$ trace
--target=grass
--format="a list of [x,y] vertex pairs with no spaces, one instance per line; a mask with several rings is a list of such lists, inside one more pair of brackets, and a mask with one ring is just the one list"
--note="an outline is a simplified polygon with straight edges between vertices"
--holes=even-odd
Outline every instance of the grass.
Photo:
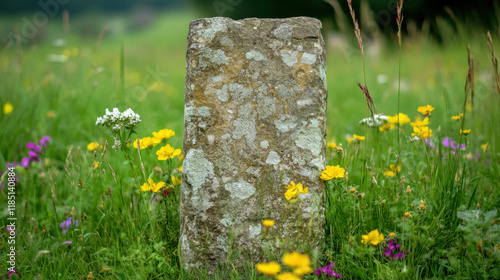
[[[188,11],[162,15],[148,30],[118,34],[110,32],[98,46],[95,37],[90,38],[71,33],[65,35],[58,23],[51,23],[47,30],[47,40],[20,49],[4,47],[0,52],[0,100],[2,107],[8,102],[14,106],[11,114],[0,114],[0,166],[27,156],[26,142],[38,142],[45,134],[52,138],[39,161],[26,169],[17,166],[16,215],[18,219],[16,267],[24,279],[73,279],[77,278],[120,279],[265,279],[255,271],[255,263],[250,263],[241,271],[231,268],[229,259],[218,275],[193,275],[180,270],[178,250],[179,230],[179,184],[165,197],[138,192],[146,177],[172,184],[171,175],[179,176],[177,159],[165,163],[156,160],[155,149],[142,151],[141,162],[133,148],[130,162],[123,153],[112,150],[113,141],[108,130],[95,124],[97,117],[103,115],[106,108],[133,109],[143,120],[132,139],[152,136],[151,132],[166,128],[173,129],[177,134],[167,141],[174,147],[181,147],[183,130],[185,47],[189,21],[197,16]],[[398,132],[367,129],[357,123],[366,116],[364,96],[355,83],[363,79],[355,47],[345,55],[334,49],[328,49],[328,140],[342,145],[343,150],[328,149],[329,165],[340,165],[348,170],[348,178],[327,181],[326,237],[321,252],[311,252],[314,270],[335,261],[335,270],[346,279],[493,279],[499,277],[500,237],[497,210],[499,206],[499,99],[485,33],[472,36],[452,36],[444,46],[425,39],[403,38],[401,77],[400,110],[414,120],[420,115],[416,107],[430,104],[435,107],[429,125],[433,132],[433,149],[421,141],[408,141],[413,131],[409,124],[402,125],[400,171],[393,177],[383,175],[396,161]],[[391,116],[396,113],[398,94],[398,44],[388,40],[378,55],[365,51],[365,81],[379,113]],[[402,261],[392,261],[382,256],[386,240],[377,247],[361,243],[362,236],[376,228],[387,237],[390,231],[408,253]],[[469,43],[476,63],[474,107],[464,110],[464,87],[467,70],[467,47]],[[0,250],[8,252],[7,189],[3,189],[2,200]],[[470,136],[459,136],[460,122],[451,122],[450,117],[464,112],[464,129],[471,129]],[[49,54],[60,54],[77,48],[65,63],[46,61]],[[442,142],[447,137],[468,147],[455,153]],[[60,224],[70,216],[74,223],[64,236]],[[106,146],[106,150],[88,151],[87,146],[91,141]],[[348,143],[346,139],[355,134],[366,136],[366,141]],[[7,259],[4,253],[0,258],[2,275],[7,271]],[[53,47],[52,39],[66,39],[65,47]],[[280,262],[282,256],[269,252],[269,257]],[[138,167],[137,179],[132,173],[130,163]],[[495,53],[500,54],[498,38],[494,39]],[[378,75],[385,75],[387,83],[376,82]],[[124,76],[124,94],[120,91],[122,72]],[[120,50],[123,42],[124,58],[120,60]],[[98,168],[91,167],[95,160],[100,163]],[[418,210],[422,199],[426,209]],[[304,279],[316,279],[312,273]],[[62,245],[70,239],[72,245]]]

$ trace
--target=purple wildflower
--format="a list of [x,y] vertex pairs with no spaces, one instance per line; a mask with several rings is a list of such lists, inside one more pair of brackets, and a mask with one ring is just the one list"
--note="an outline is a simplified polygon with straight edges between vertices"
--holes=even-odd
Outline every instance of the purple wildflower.
[[9,227],[6,227],[6,231],[10,233],[9,234],[10,236],[11,232],[14,232],[14,235],[17,235],[17,231],[16,231]]
[[70,239],[69,241],[66,241],[61,244],[65,245],[68,244],[72,244],[73,243]]
[[14,168],[19,164],[15,161],[11,162],[13,163],[7,162],[6,163],[6,169],[13,168]]
[[51,140],[49,136],[44,136],[40,141],[40,145],[45,149],[47,147],[47,143]]
[[385,247],[384,256],[390,258],[394,260],[399,259],[403,259],[406,254],[408,254],[408,251],[404,252],[405,251],[401,251],[401,245],[397,243],[395,239],[390,239],[387,244],[387,247]]
[[[60,225],[62,229],[62,233],[64,236],[67,232],[67,228],[68,230],[71,226],[72,223],[72,219],[73,218],[69,217],[64,221],[60,224]],[[75,228],[78,224],[78,219],[76,223],[75,224]]]
[[22,167],[27,168],[28,168],[30,163],[30,159],[29,157],[25,157],[21,160],[20,164]]
[[26,147],[30,150],[36,152],[38,154],[42,153],[41,152],[41,147],[38,145],[33,144],[35,143],[30,142],[26,144]]
[[37,161],[35,162],[39,162],[40,161],[39,154],[38,154],[35,152],[31,150],[28,153],[30,162]]
[[428,146],[433,148],[434,146],[435,148],[435,144],[431,142],[429,138],[427,138],[426,137],[425,142]]
[[333,276],[336,278],[342,278],[342,276],[334,271],[333,268],[335,264],[333,263],[335,262],[331,262],[331,264],[320,268],[315,271],[318,276],[322,275],[326,275]]
[[[443,146],[445,147],[449,147],[453,149],[453,150],[457,150],[459,147],[451,138],[447,137],[443,139]],[[460,147],[460,149],[465,150],[466,146],[465,144],[461,144]]]
[[9,280],[10,278],[11,280],[11,275],[14,274],[17,276],[20,276],[16,273],[18,272],[17,269],[13,268],[9,268],[7,276]]

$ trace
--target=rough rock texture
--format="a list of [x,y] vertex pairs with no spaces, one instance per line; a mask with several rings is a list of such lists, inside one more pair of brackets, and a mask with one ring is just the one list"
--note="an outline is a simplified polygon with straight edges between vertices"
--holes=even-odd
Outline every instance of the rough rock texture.
[[[324,184],[320,179],[320,173],[325,167],[327,90],[326,85],[326,56],[321,31],[321,22],[312,18],[301,17],[284,19],[247,19],[236,21],[226,18],[219,17],[191,21],[188,40],[185,95],[185,119],[183,181],[181,188],[180,218],[181,222],[180,250],[183,268],[206,268],[212,272],[229,260],[238,266],[247,261],[265,261],[264,244],[274,243],[269,248],[290,250],[300,244],[299,250],[316,247],[324,235]],[[309,194],[301,194],[295,202],[285,200],[285,188],[292,180],[309,188]],[[267,232],[261,224],[263,219],[273,219],[277,224]]]

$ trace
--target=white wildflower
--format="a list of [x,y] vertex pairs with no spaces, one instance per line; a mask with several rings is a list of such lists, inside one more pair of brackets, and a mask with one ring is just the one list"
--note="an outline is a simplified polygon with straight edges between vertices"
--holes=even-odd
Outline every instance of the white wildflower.
[[130,108],[125,111],[121,113],[118,108],[113,108],[113,110],[106,109],[105,115],[101,117],[98,117],[96,121],[96,125],[100,125],[105,126],[111,128],[115,132],[120,131],[124,127],[129,129],[133,129],[137,124],[141,122],[140,116],[131,109]]
[[383,125],[385,120],[386,122],[387,120],[387,116],[380,114],[378,114],[373,117],[371,117],[362,119],[359,123],[362,124],[366,124],[370,127],[379,127]]

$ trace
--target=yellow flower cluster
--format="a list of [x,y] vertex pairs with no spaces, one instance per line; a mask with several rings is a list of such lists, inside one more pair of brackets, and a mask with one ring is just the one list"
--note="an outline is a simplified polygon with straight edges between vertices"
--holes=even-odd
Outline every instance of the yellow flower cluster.
[[140,149],[152,148],[162,141],[158,139],[153,137],[145,137],[141,139],[136,139],[133,143],[133,147],[136,148],[138,148],[138,143],[139,141]]
[[156,153],[158,156],[158,160],[166,160],[171,159],[181,154],[181,150],[179,149],[175,149],[168,144],[167,145],[159,149]]
[[90,151],[94,151],[98,149],[99,148],[99,144],[96,142],[92,142],[87,145],[87,150]]
[[387,117],[387,121],[390,123],[394,124],[398,124],[398,123],[402,125],[403,124],[409,123],[411,121],[409,117],[405,114],[401,113],[398,114],[400,115],[389,116]]
[[385,176],[391,177],[395,177],[397,173],[401,171],[401,167],[400,165],[390,164],[389,170],[388,168],[383,174]]
[[302,276],[313,272],[311,261],[309,255],[305,254],[301,254],[297,252],[290,253],[286,253],[283,257],[282,261],[284,265],[289,267],[294,270],[291,272],[286,272],[278,274],[281,270],[281,265],[275,261],[270,262],[266,263],[260,263],[256,264],[256,268],[258,272],[264,274],[268,276],[274,276],[276,280],[298,280],[302,279]]
[[287,190],[284,195],[285,195],[285,198],[289,201],[292,199],[297,197],[299,193],[308,193],[308,188],[303,188],[303,186],[300,182],[296,185],[292,180],[291,183],[287,186],[286,187]]
[[378,229],[377,229],[370,231],[368,235],[362,235],[362,241],[360,241],[364,244],[369,244],[373,246],[378,246],[378,244],[384,240],[384,235],[380,233],[379,233]]
[[456,116],[452,116],[451,119],[451,120],[456,121],[461,120],[459,119],[463,118],[463,113],[460,114]]
[[162,182],[154,183],[152,179],[148,179],[148,182],[142,185],[141,188],[142,191],[149,191],[158,192],[161,188],[165,186],[165,184],[162,180]]
[[427,106],[422,106],[418,107],[417,111],[421,113],[421,114],[425,116],[430,116],[431,114],[431,110],[432,112],[435,108],[434,107],[430,105],[425,105]]
[[336,178],[344,178],[345,174],[345,169],[338,165],[336,166],[327,166],[326,168],[321,174],[320,178],[325,181],[327,181]]

